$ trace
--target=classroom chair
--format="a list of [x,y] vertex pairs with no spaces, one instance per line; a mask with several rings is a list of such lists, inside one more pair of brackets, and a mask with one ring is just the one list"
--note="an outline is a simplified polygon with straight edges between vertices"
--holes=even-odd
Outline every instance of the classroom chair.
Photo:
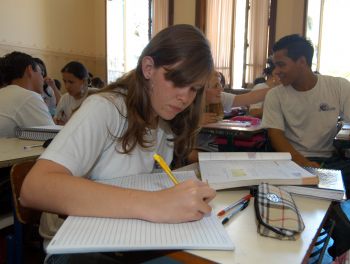
[[329,218],[335,222],[334,230],[332,233],[332,238],[334,239],[334,243],[328,250],[331,256],[334,258],[341,255],[350,249],[350,199],[340,202],[335,202],[331,205],[330,209]]
[[[25,162],[17,163],[12,167],[10,175],[12,194],[13,198],[14,232],[13,236],[8,236],[7,240],[9,244],[8,254],[13,254],[8,256],[8,263],[23,263],[22,259],[23,257],[23,229],[24,225],[31,225],[38,226],[40,222],[41,211],[36,210],[29,208],[23,207],[20,203],[20,193],[21,187],[25,177],[36,161],[27,161]],[[42,245],[42,243],[39,244]]]
[[316,264],[331,263],[332,261],[332,257],[328,254],[327,249],[331,246],[333,241],[331,238],[335,225],[335,223],[331,218],[323,227],[319,235],[318,236],[312,252],[307,263],[310,264]]

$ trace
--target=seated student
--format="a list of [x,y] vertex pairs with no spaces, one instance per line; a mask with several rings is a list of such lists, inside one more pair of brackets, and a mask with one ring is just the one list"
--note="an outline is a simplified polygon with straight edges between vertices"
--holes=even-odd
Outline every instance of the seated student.
[[91,86],[94,88],[100,89],[104,87],[105,85],[104,81],[102,81],[102,79],[98,77],[95,77],[91,79]]
[[273,61],[278,75],[283,86],[278,89],[272,89],[266,96],[262,123],[264,127],[268,128],[268,134],[273,148],[277,151],[290,152],[293,160],[301,166],[319,167],[322,165],[326,168],[342,169],[344,181],[349,196],[350,172],[349,161],[344,160],[336,154],[333,145],[333,139],[337,132],[337,123],[339,115],[346,122],[350,122],[350,83],[345,79],[312,73],[311,66],[314,49],[311,42],[296,34],[281,38],[273,47]]
[[[265,76],[261,78],[257,78],[254,82],[254,86],[252,89],[252,91],[270,87],[271,88],[276,86],[280,84],[280,82],[278,76],[276,76],[275,71],[275,67],[273,63],[271,58],[268,58],[267,62],[268,66],[263,70],[263,76]],[[262,118],[263,110],[263,102],[260,102],[255,104],[251,104],[249,107],[249,115],[260,118]]]
[[[200,125],[202,126],[209,123],[214,123],[220,120],[222,120],[224,111],[229,111],[235,106],[244,106],[264,100],[266,93],[272,88],[267,88],[249,92],[244,94],[237,95],[229,93],[222,92],[223,90],[221,83],[220,75],[214,71],[211,75],[209,86],[206,90],[206,112],[203,114]],[[209,134],[199,133],[197,137],[197,141],[195,149],[191,152],[188,158],[188,162],[194,162],[198,161],[198,150],[203,151],[218,151],[218,146],[214,143],[215,141],[216,135]]]
[[176,25],[167,28],[158,33],[147,45],[139,58],[136,69],[126,74],[99,92],[88,97],[38,160],[25,179],[21,191],[21,201],[22,205],[60,214],[67,215],[121,218],[136,218],[154,222],[173,223],[198,220],[211,211],[209,203],[215,196],[215,191],[206,184],[197,180],[188,180],[168,189],[152,192],[134,190],[98,183],[97,180],[107,180],[112,178],[151,172],[154,168],[153,153],[159,153],[169,165],[175,152],[179,157],[185,157],[193,145],[195,131],[198,129],[204,89],[207,85],[208,77],[213,68],[212,56],[208,42],[203,34],[195,27],[188,25]]
[[39,58],[34,58],[34,59],[39,65],[40,66],[43,73],[44,80],[44,84],[42,96],[49,109],[50,114],[53,116],[55,115],[57,103],[60,99],[61,98],[61,94],[59,90],[56,86],[56,84],[53,79],[47,76],[47,70],[45,65],[43,61]]
[[64,84],[67,91],[61,98],[57,105],[56,112],[54,119],[56,124],[63,125],[69,120],[72,114],[81,104],[89,94],[97,90],[98,89],[89,88],[89,73],[85,66],[79,62],[75,61],[72,61],[63,67],[61,71]]
[[61,82],[57,79],[53,79],[53,80],[55,84],[55,85],[60,92],[61,90]]
[[40,66],[35,61],[31,56],[24,53],[15,51],[6,55],[0,59],[0,70],[4,87],[0,89],[0,137],[15,137],[15,126],[23,127],[49,125],[54,125],[54,123],[46,105],[41,96],[43,89],[43,78]]

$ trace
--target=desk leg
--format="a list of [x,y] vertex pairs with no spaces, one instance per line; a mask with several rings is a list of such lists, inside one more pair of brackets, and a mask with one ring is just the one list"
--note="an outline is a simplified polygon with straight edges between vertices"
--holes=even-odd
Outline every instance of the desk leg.
[[23,226],[18,220],[16,216],[14,218],[15,240],[15,249],[16,255],[15,253],[16,263],[18,264],[22,264],[23,250]]

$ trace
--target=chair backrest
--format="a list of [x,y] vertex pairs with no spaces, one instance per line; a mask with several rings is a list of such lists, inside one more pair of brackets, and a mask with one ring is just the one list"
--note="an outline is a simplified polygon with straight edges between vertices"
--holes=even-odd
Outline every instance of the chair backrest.
[[20,191],[24,180],[29,171],[35,163],[35,161],[28,161],[24,162],[18,163],[12,167],[10,175],[12,192],[13,198],[14,207],[16,212],[17,219],[23,224],[35,224],[40,222],[41,211],[25,207],[20,204]]

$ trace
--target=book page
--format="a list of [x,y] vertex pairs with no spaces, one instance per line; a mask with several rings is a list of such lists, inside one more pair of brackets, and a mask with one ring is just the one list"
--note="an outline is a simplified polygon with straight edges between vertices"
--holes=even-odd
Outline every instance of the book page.
[[[231,250],[234,248],[233,243],[222,225],[214,214],[211,214],[198,221],[176,224],[166,224],[154,223],[136,219],[118,219],[87,217],[68,217],[48,246],[46,251],[51,254],[70,253],[99,252],[139,250],[162,249],[202,249]],[[115,184],[123,187],[155,191],[173,186],[172,182],[165,173],[148,174],[124,177],[109,181],[109,184]],[[173,173],[180,181],[195,177],[194,171]]]
[[230,160],[291,160],[291,156],[290,153],[286,152],[200,152],[198,153],[199,157],[199,162],[204,161],[211,160],[218,161],[223,160],[221,161]]
[[235,121],[231,120],[227,119],[229,120],[223,120],[218,122],[218,124],[223,126],[238,127],[247,127],[251,126],[251,122],[247,121]]
[[208,161],[201,164],[201,175],[211,183],[212,182],[218,183],[233,182],[256,181],[259,182],[271,179],[280,179],[284,180],[293,179],[300,179],[307,176],[311,176],[313,175],[294,163],[295,162],[281,160],[271,161],[266,160],[262,161],[257,160],[253,162],[244,160],[242,161],[233,161],[229,162],[225,161]]

